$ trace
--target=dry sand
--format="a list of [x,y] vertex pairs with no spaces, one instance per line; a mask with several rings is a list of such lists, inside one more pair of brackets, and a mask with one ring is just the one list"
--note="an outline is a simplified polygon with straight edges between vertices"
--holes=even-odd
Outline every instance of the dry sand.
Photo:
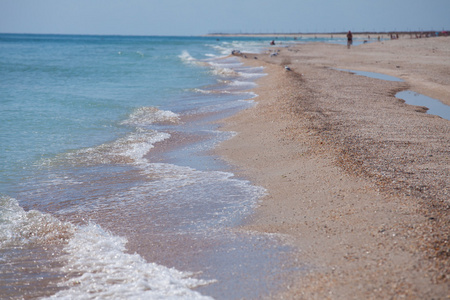
[[[258,81],[256,105],[226,120],[223,129],[238,132],[234,138],[221,144],[217,151],[238,169],[239,173],[267,189],[268,194],[244,228],[261,232],[284,234],[295,250],[295,263],[301,270],[284,279],[284,290],[269,297],[276,299],[446,299],[450,297],[449,279],[450,137],[450,121],[424,113],[423,108],[405,104],[394,96],[399,90],[410,89],[450,104],[450,38],[413,39],[404,39],[360,45],[347,50],[347,46],[316,43],[279,48],[279,55],[273,58],[267,53],[247,56],[241,60],[248,65],[264,66],[268,75]],[[349,69],[378,72],[403,78],[406,82],[391,82],[354,75],[333,68]],[[293,71],[286,71],[283,65],[289,65]]]

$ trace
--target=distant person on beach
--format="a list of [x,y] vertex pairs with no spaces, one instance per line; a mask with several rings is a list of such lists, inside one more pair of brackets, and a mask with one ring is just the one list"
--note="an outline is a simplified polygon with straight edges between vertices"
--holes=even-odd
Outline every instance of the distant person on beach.
[[275,45],[275,43],[273,39],[270,44],[271,45]]
[[352,44],[352,36],[353,38],[351,31],[348,31],[347,36],[347,42],[348,40],[347,45],[348,49],[350,49],[350,47]]

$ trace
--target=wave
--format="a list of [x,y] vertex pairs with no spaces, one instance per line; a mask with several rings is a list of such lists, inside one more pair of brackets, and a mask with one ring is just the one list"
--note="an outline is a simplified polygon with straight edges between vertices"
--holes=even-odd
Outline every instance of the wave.
[[120,123],[126,125],[143,126],[152,124],[157,123],[170,123],[174,124],[178,123],[179,119],[179,115],[175,113],[170,111],[160,110],[155,107],[142,107],[137,109],[131,114],[127,120]]
[[127,240],[104,230],[98,225],[91,223],[81,226],[77,226],[71,223],[61,221],[50,215],[34,210],[26,211],[19,205],[17,200],[9,197],[1,197],[0,202],[0,249],[7,247],[24,247],[31,244],[39,244],[46,245],[59,243],[63,245],[63,256],[55,258],[64,263],[59,272],[67,274],[66,279],[57,285],[64,289],[46,299],[96,299],[100,298],[155,299],[167,298],[180,299],[211,299],[192,290],[196,287],[213,283],[213,280],[204,280],[193,278],[194,274],[148,262],[139,255],[126,253],[126,246]]
[[236,91],[234,92],[221,89],[222,90],[208,90],[197,88],[193,89],[189,89],[192,91],[197,93],[206,94],[229,94],[242,95],[244,99],[245,100],[249,100],[257,97],[258,96],[256,93],[252,92],[244,91],[245,92],[240,91]]
[[190,289],[215,282],[192,278],[193,274],[166,267],[153,263],[149,263],[139,255],[126,253],[126,239],[112,234],[104,230],[100,226],[93,224],[88,225],[77,228],[74,235],[65,248],[67,263],[62,269],[70,274],[83,274],[65,281],[59,286],[68,288],[57,293],[47,299],[71,299],[75,298],[92,299],[106,298],[149,299],[171,298],[176,299],[212,299]]
[[268,47],[269,43],[268,41],[233,41],[229,42],[222,42],[219,44],[207,44],[206,46],[210,47],[223,55],[230,55],[233,50],[238,50],[244,53],[261,53],[264,49]]
[[229,58],[231,59],[225,59],[217,60],[213,62],[209,62],[209,65],[213,67],[214,68],[220,69],[221,68],[226,68],[230,69],[235,68],[242,67],[243,63],[242,63],[238,61],[233,58]]
[[222,45],[208,44],[206,45],[212,48],[216,51],[222,54],[223,55],[227,55],[231,54],[232,49],[231,49],[225,45],[228,45],[225,43],[220,44]]
[[233,81],[229,84],[232,86],[245,87],[251,88],[257,86],[257,84],[251,81],[243,81],[235,80],[237,81]]
[[188,51],[182,51],[182,53],[183,54],[179,55],[179,58],[184,62],[193,62],[197,60],[191,56]]
[[239,76],[239,73],[230,68],[223,68],[217,67],[212,69],[212,74],[220,76]]
[[48,214],[44,214],[35,210],[25,211],[19,204],[17,200],[3,195],[0,199],[0,249],[10,246],[22,247],[32,243],[41,244],[49,244],[63,242],[73,236],[74,230],[73,226],[69,223],[62,222]]
[[94,147],[78,150],[74,152],[70,152],[56,159],[57,161],[61,160],[70,162],[74,164],[81,165],[110,164],[139,164],[140,161],[148,151],[154,147],[154,144],[170,138],[170,134],[141,128],[136,128],[136,130],[117,140]]
[[189,52],[185,50],[178,56],[180,58],[182,62],[187,64],[194,65],[198,65],[203,66],[207,65],[207,63],[200,60],[198,60],[191,56]]
[[209,61],[209,65],[213,68],[212,74],[225,77],[227,76],[230,77],[241,77],[249,79],[256,79],[262,77],[267,74],[263,73],[264,67],[246,67],[240,62],[235,58],[231,58],[224,58],[216,59],[212,61]]
[[[145,203],[145,199],[152,198],[152,209],[147,212],[151,217],[153,229],[164,234],[187,234],[191,235],[195,234],[212,237],[223,233],[224,226],[231,226],[234,221],[249,214],[261,196],[266,195],[266,189],[254,185],[247,181],[235,178],[233,173],[218,171],[202,171],[187,167],[164,163],[148,163],[142,166],[142,171],[152,177],[152,181],[147,181],[143,185],[120,194],[115,195],[115,203],[123,206],[122,211],[126,211],[134,203]],[[197,146],[209,151],[219,140]],[[170,211],[172,215],[168,216],[161,211]],[[222,140],[228,139],[230,135],[223,135]],[[219,139],[223,132],[217,132]],[[170,220],[170,228],[165,224]],[[215,209],[209,210],[212,206]],[[211,219],[211,214],[215,215]]]
[[249,79],[257,79],[265,76],[268,74],[262,73],[256,73],[242,72],[238,72],[239,76]]
[[230,91],[222,90],[208,90],[197,88],[193,89],[189,89],[197,93],[208,94],[231,94],[231,92]]
[[142,107],[137,109],[129,115],[129,118],[119,123],[122,125],[133,126],[134,130],[115,140],[97,146],[85,148],[65,153],[51,159],[44,159],[38,163],[42,166],[48,166],[57,163],[66,162],[76,165],[117,164],[139,164],[147,153],[153,148],[155,144],[170,138],[171,134],[147,128],[148,125],[155,124],[177,124],[179,121],[179,115],[170,111],[160,110],[154,107]]

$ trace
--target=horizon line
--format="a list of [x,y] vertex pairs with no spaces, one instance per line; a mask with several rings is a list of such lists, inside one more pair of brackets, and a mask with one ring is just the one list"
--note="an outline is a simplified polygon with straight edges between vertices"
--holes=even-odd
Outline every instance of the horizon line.
[[[238,33],[226,32],[213,32],[205,34],[177,35],[172,35],[150,34],[146,35],[142,34],[112,34],[90,33],[36,33],[24,32],[20,33],[14,32],[0,32],[0,34],[11,35],[56,35],[79,36],[117,36],[152,37],[199,37],[220,35],[225,36],[234,36],[241,35],[254,36],[263,35],[267,36],[290,35],[311,35],[318,34],[316,35],[331,34],[346,34],[348,31],[338,31],[334,32],[297,32],[293,33],[279,32],[271,32],[273,33],[265,32],[256,33],[242,32]],[[443,29],[441,30],[403,30],[381,31],[352,31],[353,34],[382,34],[403,33],[401,34],[440,32],[449,32],[450,30]]]

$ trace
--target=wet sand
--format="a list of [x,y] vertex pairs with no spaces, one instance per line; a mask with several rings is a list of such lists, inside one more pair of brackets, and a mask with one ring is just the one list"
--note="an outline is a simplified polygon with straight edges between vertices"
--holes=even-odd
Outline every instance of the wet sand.
[[[282,234],[287,242],[294,247],[299,270],[284,279],[285,290],[269,296],[276,299],[389,299],[393,298],[420,299],[440,299],[449,297],[449,245],[450,121],[426,113],[423,107],[411,106],[394,97],[398,91],[409,89],[450,104],[450,38],[404,39],[372,43],[351,47],[317,43],[269,49],[280,53],[276,56],[248,54],[241,59],[246,65],[264,66],[267,76],[258,80],[256,106],[225,120],[222,129],[237,132],[235,137],[221,144],[216,151],[237,168],[239,174],[266,188],[268,193],[254,215],[245,222],[244,228],[261,232]],[[393,82],[359,76],[335,68],[377,72],[402,78],[405,82]],[[286,71],[284,65],[290,66],[291,71]]]

